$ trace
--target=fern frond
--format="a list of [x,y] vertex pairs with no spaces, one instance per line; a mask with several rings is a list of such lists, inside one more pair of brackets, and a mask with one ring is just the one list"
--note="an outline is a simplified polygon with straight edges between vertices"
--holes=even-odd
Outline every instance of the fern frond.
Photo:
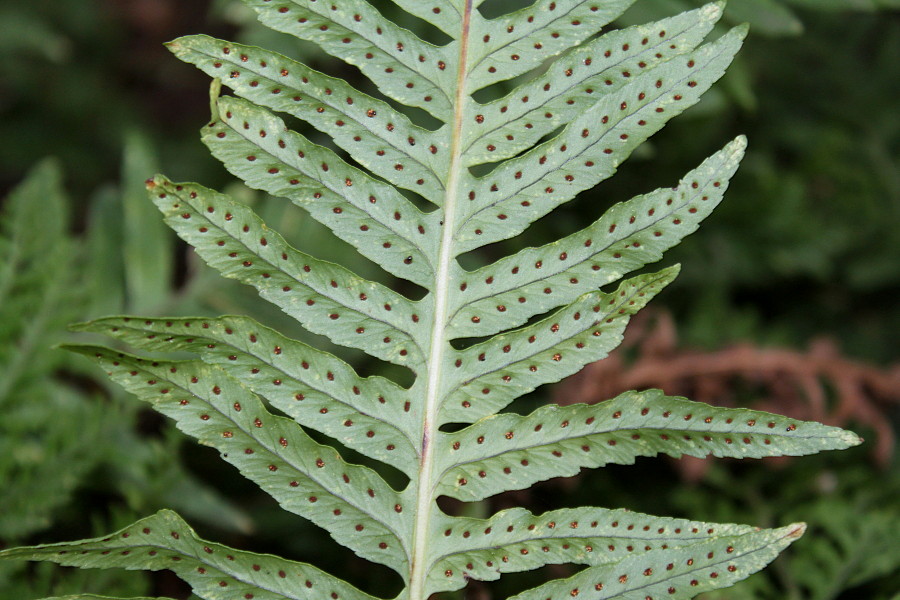
[[38,165],[5,200],[3,214],[0,220],[0,249],[4,258],[0,263],[0,405],[4,405],[17,388],[36,376],[43,379],[59,359],[39,351],[42,338],[67,318],[63,301],[63,292],[73,284],[71,270],[74,249],[68,235],[68,208],[62,188],[62,174],[57,162],[47,160]]
[[[619,345],[628,319],[675,277],[678,267],[632,277],[611,292],[599,289],[654,261],[698,226],[719,201],[744,152],[745,140],[740,137],[685,176],[674,190],[657,190],[616,205],[586,228],[540,248],[528,248],[470,272],[457,258],[482,246],[517,236],[556,207],[614,174],[635,148],[698,100],[721,77],[743,41],[745,27],[703,44],[724,8],[718,2],[659,22],[596,35],[633,0],[543,0],[494,19],[485,18],[478,0],[396,0],[394,4],[451,36],[439,47],[392,23],[366,0],[244,0],[267,26],[319,45],[326,52],[359,68],[386,101],[274,52],[197,35],[171,42],[170,50],[230,87],[238,97],[214,98],[213,121],[203,129],[203,140],[226,168],[254,188],[290,199],[385,270],[425,290],[416,300],[290,246],[245,206],[207,188],[155,178],[148,186],[167,223],[214,268],[249,285],[312,332],[410,370],[415,379],[407,389],[386,378],[362,378],[339,359],[240,317],[177,319],[110,318],[78,326],[150,351],[189,351],[198,357],[184,362],[158,361],[91,346],[73,348],[96,359],[114,379],[224,457],[290,511],[313,521],[358,555],[396,570],[404,582],[401,600],[425,600],[434,592],[460,589],[470,579],[492,580],[504,573],[568,562],[588,565],[581,573],[520,593],[515,600],[575,598],[684,598],[733,583],[761,568],[804,531],[802,525],[767,530],[675,520],[590,507],[561,510],[537,517],[519,508],[483,520],[449,516],[436,503],[441,495],[469,502],[591,467],[660,454],[743,457],[805,454],[860,443],[851,432],[751,411],[710,407],[653,392],[633,392],[595,406],[544,407],[528,415],[496,414],[525,393],[574,373]],[[162,513],[150,524],[100,541],[5,551],[0,556],[53,560],[76,565],[175,569],[203,598],[370,598],[366,594],[300,564],[202,545],[172,514]],[[312,440],[304,426],[405,473],[410,481],[397,491],[375,470],[343,460],[338,449]],[[349,157],[312,143],[271,111],[288,113],[329,136]],[[152,558],[137,533],[159,521],[180,535],[155,538]],[[396,104],[423,109],[442,124],[431,130],[417,125]],[[489,86],[519,76],[508,95],[482,104]],[[208,559],[230,551],[234,562]],[[180,563],[161,557],[176,550]],[[273,416],[264,403],[289,416]]]
[[65,323],[76,316],[86,298],[81,283],[77,248],[68,231],[69,202],[63,189],[62,172],[57,162],[48,159],[39,163],[3,201],[0,217],[0,334],[0,456],[0,481],[8,482],[0,496],[0,538],[9,543],[52,524],[55,511],[66,502],[87,471],[95,468],[107,446],[82,444],[72,433],[73,429],[93,438],[105,430],[104,410],[61,381],[56,374],[63,366],[64,356],[47,348],[58,339]]
[[809,512],[815,539],[806,552],[790,557],[791,570],[799,587],[804,588],[811,599],[822,600],[842,595],[842,591],[857,588],[877,578],[897,573],[900,557],[895,550],[896,540],[900,538],[900,526],[889,498],[896,496],[887,490],[895,489],[889,473],[882,489],[888,493],[880,496],[888,501],[883,504],[876,504],[867,498],[847,502],[845,498],[835,495],[818,497],[815,505],[803,507]]

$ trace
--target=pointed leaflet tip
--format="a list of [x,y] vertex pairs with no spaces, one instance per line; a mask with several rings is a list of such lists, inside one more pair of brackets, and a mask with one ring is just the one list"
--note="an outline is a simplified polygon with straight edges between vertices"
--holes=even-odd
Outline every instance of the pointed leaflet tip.
[[174,54],[178,55],[183,48],[183,47],[181,42],[183,38],[177,38],[171,41],[163,43],[166,48]]
[[650,283],[652,283],[664,287],[670,284],[679,275],[681,268],[681,263],[677,263],[669,267],[664,268],[656,274],[656,279]]
[[856,446],[862,444],[865,440],[854,432],[847,430],[841,431],[840,438],[841,442],[845,443],[847,445],[844,447],[849,447]]
[[785,528],[790,530],[786,537],[794,540],[798,539],[803,536],[805,532],[807,527],[806,523],[802,522],[798,522],[790,525]]
[[[673,282],[679,274],[681,269],[681,263],[676,263],[655,273],[647,275],[648,279],[641,286],[653,292],[648,299],[641,294],[643,301],[630,307],[627,313],[632,315],[642,308],[664,288]],[[633,279],[636,280],[644,276],[639,276]]]
[[723,14],[726,3],[724,0],[706,5],[699,11],[702,18],[714,22],[719,20]]
[[[460,552],[443,550],[441,557],[433,563],[431,574],[436,587],[443,591],[451,591],[465,586],[467,580],[493,581],[507,573],[531,570],[550,564],[569,562],[593,566],[619,562],[624,558],[627,544],[646,546],[652,539],[654,546],[680,551],[696,543],[699,531],[714,531],[705,535],[720,538],[751,534],[761,530],[745,525],[711,523],[661,517],[620,509],[613,510],[587,506],[575,508],[554,510],[537,516],[522,508],[507,509],[494,514],[488,520],[463,517],[449,517],[441,524],[440,531],[450,527],[454,531],[479,529],[488,531]],[[527,522],[530,539],[524,542],[532,548],[540,548],[541,552],[521,551],[523,546],[522,533],[515,528]],[[574,553],[570,550],[573,539],[579,537],[585,551]],[[492,559],[497,556],[505,556],[509,559],[493,567]],[[451,580],[446,575],[446,569],[457,568]],[[595,547],[609,549],[609,553],[593,552]],[[647,597],[645,592],[638,596],[627,596],[635,599]],[[644,563],[638,571],[644,571],[650,564]],[[621,521],[628,523],[624,528],[618,529]],[[683,533],[688,531],[693,533],[687,539]],[[578,533],[571,532],[583,523]],[[649,596],[659,599],[673,596]],[[557,528],[557,523],[570,526]],[[624,573],[616,568],[616,576]]]
[[157,186],[161,185],[165,185],[168,181],[164,176],[160,174],[156,174],[151,178],[145,180],[145,187],[148,192],[154,191]]
[[731,161],[737,166],[743,160],[748,143],[748,138],[744,135],[739,135],[724,148],[723,149],[722,153],[728,157],[727,160]]

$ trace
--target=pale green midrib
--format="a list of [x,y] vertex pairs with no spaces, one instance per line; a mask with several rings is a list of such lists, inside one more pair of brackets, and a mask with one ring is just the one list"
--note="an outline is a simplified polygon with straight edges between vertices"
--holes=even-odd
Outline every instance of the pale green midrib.
[[446,334],[447,307],[450,273],[455,256],[453,252],[457,191],[462,170],[462,143],[463,113],[465,109],[467,65],[470,20],[473,9],[473,0],[465,0],[465,7],[462,15],[454,106],[451,133],[449,173],[443,208],[444,224],[436,263],[437,269],[433,291],[434,304],[430,351],[426,363],[428,375],[426,384],[419,474],[416,483],[415,520],[413,529],[409,580],[407,582],[408,600],[425,600],[427,595],[426,589],[430,520],[434,502],[432,476],[434,466],[433,439],[437,433],[436,418],[440,406],[439,397],[445,351],[449,344]]

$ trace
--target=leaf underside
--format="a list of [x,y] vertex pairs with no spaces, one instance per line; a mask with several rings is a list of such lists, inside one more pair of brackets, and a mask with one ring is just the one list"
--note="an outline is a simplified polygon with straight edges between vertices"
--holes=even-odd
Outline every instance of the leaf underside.
[[[676,276],[678,267],[633,275],[693,231],[721,200],[747,144],[739,137],[668,187],[614,205],[590,225],[546,246],[527,248],[469,272],[458,263],[459,255],[517,235],[556,207],[611,176],[636,147],[690,106],[722,75],[743,41],[743,27],[703,43],[723,11],[716,3],[662,21],[600,34],[632,1],[545,0],[493,19],[484,18],[473,0],[395,0],[396,5],[451,36],[439,47],[390,22],[366,0],[244,0],[268,27],[317,44],[370,79],[372,95],[275,52],[198,35],[170,42],[172,53],[225,83],[236,95],[216,99],[216,114],[201,139],[228,170],[250,186],[295,203],[390,274],[426,290],[417,300],[289,245],[245,205],[200,185],[153,177],[147,188],[168,225],[221,274],[248,284],[310,331],[411,371],[416,380],[406,388],[385,377],[361,377],[343,360],[242,317],[190,318],[111,317],[75,326],[76,330],[107,335],[141,351],[190,353],[194,358],[174,362],[86,344],[69,348],[94,360],[116,381],[221,455],[286,509],[319,525],[357,555],[395,570],[406,584],[400,597],[413,599],[549,564],[576,563],[587,569],[519,594],[516,598],[686,598],[733,583],[760,569],[803,532],[803,524],[764,530],[585,507],[535,515],[517,508],[480,519],[447,515],[436,506],[439,495],[470,502],[605,464],[630,464],[641,455],[754,457],[805,454],[855,445],[857,437],[839,429],[749,410],[711,407],[652,391],[632,392],[595,405],[546,406],[526,416],[500,412],[517,398],[602,358],[618,345],[629,319]],[[202,599],[366,598],[371,596],[310,565],[231,549],[199,539],[175,513],[163,511],[106,538],[2,551],[1,557],[54,561],[71,566],[174,570]],[[286,118],[300,119],[326,135],[343,154],[291,130]],[[506,96],[479,103],[472,94],[523,74]],[[421,108],[443,124],[425,129],[397,107]],[[384,480],[378,464],[400,470],[410,481],[401,491]],[[341,456],[342,446],[369,456],[376,467],[351,464]],[[305,429],[317,430],[339,447],[315,441]],[[409,199],[411,191],[431,206],[425,210]]]

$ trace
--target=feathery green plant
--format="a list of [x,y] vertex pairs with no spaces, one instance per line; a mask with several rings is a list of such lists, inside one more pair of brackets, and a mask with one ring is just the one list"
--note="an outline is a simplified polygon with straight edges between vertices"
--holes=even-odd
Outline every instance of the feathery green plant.
[[[5,201],[0,221],[0,252],[4,258],[0,273],[0,407],[5,417],[0,422],[0,480],[14,482],[0,497],[0,540],[21,540],[24,536],[49,525],[54,511],[65,503],[82,478],[100,459],[96,448],[72,441],[72,428],[97,437],[106,427],[103,407],[95,406],[72,386],[54,376],[66,358],[63,353],[47,352],[43,346],[49,340],[57,339],[65,324],[78,316],[80,287],[75,276],[74,242],[68,235],[68,204],[61,186],[61,171],[54,161],[47,160],[37,165]],[[60,427],[47,427],[51,415],[59,419]]]
[[[362,71],[386,99],[377,98],[278,54],[201,35],[172,41],[172,52],[228,85],[239,97],[216,97],[203,140],[228,169],[252,187],[290,199],[386,270],[427,290],[418,301],[291,247],[246,207],[210,189],[157,176],[147,186],[169,225],[218,271],[250,285],[312,332],[412,371],[416,379],[408,389],[385,377],[362,377],[338,358],[242,317],[168,318],[109,317],[77,326],[80,331],[104,333],[142,350],[194,352],[196,359],[178,361],[139,357],[99,346],[69,346],[99,363],[112,378],[226,459],[289,510],[318,524],[360,557],[395,570],[404,584],[399,597],[414,600],[548,564],[575,563],[588,568],[518,594],[516,600],[585,596],[593,598],[684,598],[732,584],[760,569],[804,531],[802,523],[766,531],[743,525],[703,523],[593,507],[562,509],[538,516],[518,507],[483,519],[446,514],[436,503],[440,495],[468,502],[588,468],[652,455],[753,457],[806,454],[854,445],[859,438],[839,429],[749,410],[717,408],[650,391],[631,392],[597,405],[545,406],[526,416],[503,411],[515,399],[603,357],[618,344],[628,319],[676,276],[677,267],[629,277],[608,293],[597,290],[656,260],[698,225],[720,201],[744,151],[745,140],[735,140],[685,176],[680,183],[615,205],[593,224],[558,241],[467,271],[456,260],[465,253],[517,235],[554,208],[612,175],[634,148],[692,104],[720,77],[743,41],[744,27],[703,44],[723,9],[717,3],[664,20],[595,36],[632,0],[546,0],[492,19],[483,18],[477,0],[394,0],[397,6],[441,29],[453,41],[438,47],[393,24],[365,0],[244,0],[270,28],[311,41]],[[202,540],[176,514],[164,510],[106,538],[7,550],[2,557],[57,561],[65,565],[175,571],[202,599],[368,598],[372,596],[309,564],[241,551]],[[353,162],[289,129],[271,110],[289,113],[329,135]],[[344,461],[341,446],[398,470],[409,480],[401,490],[389,484],[381,470]],[[480,104],[473,93],[525,73],[532,76],[503,98]],[[395,109],[397,103],[422,110],[444,123],[433,131]],[[316,430],[338,445],[319,444],[304,428]]]
[[[84,486],[90,472],[103,464],[106,455],[117,448],[113,443],[85,444],[72,432],[80,432],[86,437],[103,440],[124,417],[108,405],[102,406],[58,374],[69,360],[65,353],[46,351],[46,344],[61,340],[64,325],[80,315],[87,296],[79,282],[79,263],[74,239],[68,233],[69,202],[62,188],[62,171],[54,160],[46,160],[36,165],[4,201],[0,221],[0,254],[5,258],[0,273],[0,409],[5,417],[0,422],[0,479],[4,484],[0,500],[0,546],[25,542],[26,537],[59,522],[60,509],[70,502],[75,490]],[[26,575],[25,564],[0,563],[0,596],[24,598],[47,593],[56,570],[52,564]],[[130,578],[121,590],[141,591],[141,578]],[[113,587],[118,581],[112,573],[96,583]],[[81,515],[88,522],[97,515]]]
[[[0,548],[19,544],[47,529],[71,527],[65,516],[78,513],[77,526],[100,533],[113,522],[123,526],[150,506],[173,505],[193,519],[207,518],[228,529],[249,529],[248,519],[182,468],[177,448],[181,441],[170,434],[163,439],[141,439],[134,430],[138,407],[127,401],[118,386],[107,384],[71,354],[47,348],[71,338],[63,327],[74,319],[98,315],[98,308],[123,310],[123,269],[116,263],[117,227],[109,226],[120,216],[122,197],[107,186],[93,203],[103,220],[90,222],[84,236],[87,248],[79,248],[79,239],[70,232],[69,214],[72,202],[63,188],[63,172],[56,160],[39,162],[4,201],[0,219],[0,249],[5,260],[0,273],[0,355],[0,409],[6,417],[0,423],[0,481],[6,482],[0,501]],[[0,597],[29,598],[63,590],[83,589],[88,572],[73,574],[47,564],[33,570],[18,562],[0,564]],[[135,593],[145,590],[143,578],[111,572],[101,578],[93,574],[91,588]],[[133,136],[126,143],[126,167],[146,172],[149,151],[142,140]],[[113,493],[120,494],[123,504],[105,512],[76,502],[80,498]],[[144,241],[153,247],[154,237],[170,232],[165,228],[145,234]],[[105,385],[117,393],[99,402],[100,391]],[[172,297],[167,281],[161,277],[155,282],[164,284],[165,298]],[[147,274],[131,262],[130,275]],[[139,184],[143,203],[155,211]]]

